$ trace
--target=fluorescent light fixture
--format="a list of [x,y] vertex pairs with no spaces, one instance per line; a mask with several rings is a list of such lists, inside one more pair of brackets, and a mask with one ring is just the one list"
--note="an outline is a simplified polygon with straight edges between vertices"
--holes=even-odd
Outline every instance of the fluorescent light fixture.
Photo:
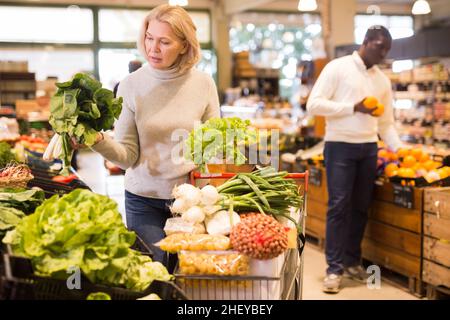
[[188,0],[169,0],[169,5],[175,6],[179,5],[177,6],[187,6],[188,4]]
[[301,11],[315,11],[317,8],[317,4],[316,0],[299,0],[298,6],[298,10]]
[[417,15],[422,15],[429,14],[431,11],[429,3],[425,0],[416,0],[414,4],[412,10],[412,14]]

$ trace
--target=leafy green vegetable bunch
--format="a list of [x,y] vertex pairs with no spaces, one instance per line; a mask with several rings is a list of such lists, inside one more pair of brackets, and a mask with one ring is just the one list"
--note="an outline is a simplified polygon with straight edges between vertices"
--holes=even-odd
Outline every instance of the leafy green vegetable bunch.
[[4,142],[0,142],[0,169],[5,167],[11,162],[15,161],[16,159],[11,147],[8,143]]
[[250,120],[243,120],[236,117],[234,118],[216,118],[210,119],[203,124],[191,131],[187,140],[186,139],[187,154],[185,155],[187,159],[194,162],[194,164],[199,165],[201,170],[205,171],[205,165],[209,163],[213,163],[217,160],[221,161],[225,159],[226,163],[230,163],[238,165],[244,164],[247,159],[244,154],[245,146],[257,142],[257,134],[256,130],[249,128]]
[[122,109],[122,98],[114,98],[113,92],[107,89],[103,88],[100,82],[86,74],[78,73],[69,81],[55,84],[58,88],[57,92],[51,99],[50,112],[51,110],[50,123],[55,132],[62,136],[62,149],[61,160],[63,160],[63,169],[62,174],[68,174],[68,170],[73,151],[70,142],[70,138],[74,137],[79,144],[83,144],[87,146],[92,146],[95,142],[97,132],[112,129],[115,119],[118,119]]
[[22,219],[15,229],[7,233],[2,242],[11,244],[14,254],[30,258],[32,262],[34,270],[37,275],[66,279],[68,270],[78,267],[92,283],[123,287],[138,291],[145,290],[154,279],[165,281],[172,279],[165,267],[158,262],[153,262],[150,258],[130,248],[135,241],[136,237],[135,233],[127,230],[123,223],[115,202],[107,197],[82,189],[78,189],[60,198],[56,195],[46,201],[37,209],[35,213]]
[[14,208],[22,211],[25,213],[33,213],[36,208],[45,200],[45,194],[42,190],[37,188],[33,188],[28,190],[23,188],[0,188],[0,206]]
[[2,239],[6,233],[8,231],[13,229],[20,221],[25,215],[23,212],[17,209],[9,207],[4,206],[1,202],[0,205],[0,239]]

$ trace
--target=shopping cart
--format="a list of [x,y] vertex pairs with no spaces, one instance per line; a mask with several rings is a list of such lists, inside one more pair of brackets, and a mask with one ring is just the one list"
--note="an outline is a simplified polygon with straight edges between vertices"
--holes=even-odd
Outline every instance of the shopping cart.
[[[259,264],[259,270],[265,270],[267,274],[261,275],[235,276],[197,275],[192,275],[180,274],[177,269],[174,274],[176,278],[176,282],[183,290],[190,299],[201,300],[302,300],[302,294],[303,272],[304,262],[303,251],[305,244],[305,224],[308,178],[308,170],[303,173],[290,173],[285,177],[297,180],[303,199],[302,204],[298,211],[298,222],[301,227],[301,231],[297,239],[297,249],[288,249],[286,253],[275,259],[264,261],[254,261],[254,263]],[[196,180],[201,179],[228,179],[234,177],[236,173],[202,174],[198,172],[191,172],[190,177],[190,183],[196,186]]]

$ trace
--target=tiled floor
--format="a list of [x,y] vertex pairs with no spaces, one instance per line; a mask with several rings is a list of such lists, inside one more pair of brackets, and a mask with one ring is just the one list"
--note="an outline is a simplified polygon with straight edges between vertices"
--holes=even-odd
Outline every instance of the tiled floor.
[[[402,289],[394,286],[383,280],[383,274],[380,275],[382,280],[380,289],[370,289],[366,286],[344,278],[343,285],[343,289],[337,294],[326,294],[322,292],[322,281],[326,267],[324,254],[310,245],[306,245],[304,259],[305,267],[303,277],[303,299],[308,300],[335,300],[339,299],[348,300],[377,300],[381,299],[392,300],[415,300],[419,299]],[[124,217],[124,199],[123,176],[109,176],[107,171],[104,166],[102,157],[92,152],[83,152],[79,158],[79,174],[92,190],[101,194],[106,194],[118,202],[120,211]]]

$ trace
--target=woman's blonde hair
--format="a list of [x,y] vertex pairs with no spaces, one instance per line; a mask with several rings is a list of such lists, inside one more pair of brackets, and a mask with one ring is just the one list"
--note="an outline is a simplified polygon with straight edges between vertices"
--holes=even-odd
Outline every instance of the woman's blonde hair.
[[175,63],[174,67],[178,69],[181,72],[185,72],[194,66],[201,59],[201,49],[196,34],[196,27],[186,10],[179,6],[173,6],[168,4],[164,4],[158,6],[149,12],[142,24],[140,31],[139,38],[137,42],[137,47],[141,55],[147,59],[148,59],[145,48],[145,35],[150,21],[155,20],[168,23],[171,27],[174,33],[181,41],[185,42],[187,49],[185,53],[181,54],[180,58]]

